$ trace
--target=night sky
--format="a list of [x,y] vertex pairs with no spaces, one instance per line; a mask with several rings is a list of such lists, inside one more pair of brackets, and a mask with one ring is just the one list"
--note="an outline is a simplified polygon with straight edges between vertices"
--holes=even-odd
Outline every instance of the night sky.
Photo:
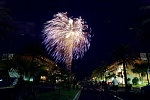
[[[139,52],[141,52],[139,48],[138,43],[135,37],[136,37],[136,28],[139,24],[138,17],[139,19],[140,13],[140,8],[147,5],[150,5],[150,1],[148,0],[3,0],[1,1],[6,1],[6,7],[10,9],[12,18],[15,20],[18,25],[18,26],[22,24],[27,25],[28,23],[30,27],[34,27],[35,30],[31,30],[31,32],[28,32],[28,29],[24,30],[23,32],[19,32],[20,34],[15,36],[11,46],[11,51],[14,52],[21,52],[22,48],[29,43],[30,45],[32,41],[37,41],[41,42],[41,37],[43,26],[43,25],[47,20],[51,20],[53,17],[53,15],[59,12],[68,12],[69,17],[70,16],[77,17],[81,16],[87,23],[92,30],[91,34],[92,36],[91,42],[91,46],[90,48],[82,59],[74,61],[73,64],[73,72],[76,73],[77,77],[84,78],[82,77],[88,76],[91,74],[92,70],[93,70],[100,65],[102,61],[106,62],[109,64],[114,61],[111,54],[116,45],[123,43],[127,43],[131,45],[134,49],[139,50]],[[9,48],[4,46],[3,49]],[[24,26],[23,29],[25,29]]]

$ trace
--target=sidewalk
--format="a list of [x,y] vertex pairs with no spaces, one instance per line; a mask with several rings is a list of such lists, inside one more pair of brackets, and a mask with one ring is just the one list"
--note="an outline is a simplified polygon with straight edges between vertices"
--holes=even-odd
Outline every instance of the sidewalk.
[[3,87],[0,87],[0,89],[5,89],[14,88],[14,86],[7,86]]
[[[141,93],[141,91],[139,87],[132,87],[131,91],[129,92],[134,93]],[[118,92],[125,92],[125,87],[119,87],[118,90]]]
[[81,89],[82,90],[81,88],[75,96],[73,100],[78,100],[81,93]]
[[131,91],[129,92],[125,91],[125,88],[123,87],[119,87],[118,90],[117,94],[115,91],[111,90],[107,91],[109,92],[106,92],[113,96],[119,100],[147,100],[143,95],[141,92],[140,88],[138,87],[133,87]]

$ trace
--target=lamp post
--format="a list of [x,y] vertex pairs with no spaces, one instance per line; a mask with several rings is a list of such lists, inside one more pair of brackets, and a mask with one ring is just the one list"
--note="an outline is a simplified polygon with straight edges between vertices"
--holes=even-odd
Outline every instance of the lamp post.
[[147,75],[147,79],[149,85],[149,64],[150,66],[149,59],[149,55],[150,53],[147,53],[147,58],[148,64]]
[[149,61],[150,53],[140,53],[140,56],[142,60],[147,60],[147,73],[146,71],[147,75],[147,81],[149,85],[149,75],[150,71],[149,67],[150,63]]

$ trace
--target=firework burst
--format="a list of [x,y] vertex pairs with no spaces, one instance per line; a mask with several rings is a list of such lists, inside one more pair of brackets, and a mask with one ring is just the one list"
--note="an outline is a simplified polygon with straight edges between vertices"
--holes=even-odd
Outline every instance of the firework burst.
[[85,52],[89,49],[90,45],[91,36],[90,33],[90,28],[88,28],[88,26],[85,22],[81,17],[77,18],[68,17],[67,14],[68,13],[59,13],[55,14],[53,19],[49,21],[48,21],[44,24],[43,35],[44,39],[43,43],[45,44],[46,48],[46,49],[49,53],[50,54],[54,57],[57,62],[65,62],[68,68],[70,68],[73,59],[77,59],[82,58]]

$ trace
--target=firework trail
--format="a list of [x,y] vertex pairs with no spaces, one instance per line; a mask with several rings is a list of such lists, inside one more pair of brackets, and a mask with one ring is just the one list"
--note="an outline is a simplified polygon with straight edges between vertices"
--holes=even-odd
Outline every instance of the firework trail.
[[65,62],[66,64],[68,69],[71,69],[71,64],[73,59],[78,59],[83,57],[85,52],[89,49],[90,45],[91,37],[90,32],[90,28],[88,28],[88,26],[81,17],[77,18],[67,17],[67,13],[66,12],[64,13],[58,13],[53,16],[54,17],[52,20],[48,21],[44,24],[43,35],[44,39],[43,43],[45,44],[46,48],[46,49],[49,53],[50,54],[54,57],[57,62]]

